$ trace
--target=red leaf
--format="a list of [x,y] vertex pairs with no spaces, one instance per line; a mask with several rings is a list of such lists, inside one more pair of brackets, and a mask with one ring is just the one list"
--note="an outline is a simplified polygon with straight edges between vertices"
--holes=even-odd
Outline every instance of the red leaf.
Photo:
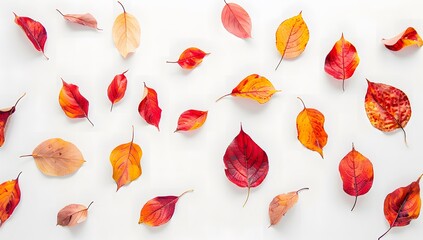
[[102,30],[97,27],[97,22],[95,18],[89,13],[83,14],[64,14],[60,11],[57,9],[56,9],[67,21],[78,24],[83,25],[88,27],[97,29],[98,30]]
[[197,66],[202,62],[204,57],[210,53],[206,53],[200,49],[193,47],[192,47],[185,50],[184,51],[180,56],[178,61],[174,62],[170,61],[167,61],[167,63],[178,63],[182,68],[190,70],[195,68]]
[[7,125],[8,120],[11,115],[15,112],[18,102],[26,95],[24,94],[16,101],[15,105],[7,109],[1,110],[0,111],[0,147],[2,147],[5,141],[5,133]]
[[228,179],[233,183],[242,188],[248,188],[248,194],[244,206],[247,203],[250,191],[250,188],[256,187],[262,183],[266,176],[269,170],[268,159],[266,152],[252,140],[250,136],[244,132],[241,125],[240,132],[234,139],[228,147],[224,155],[225,173]]
[[94,125],[88,117],[89,103],[87,99],[79,93],[79,87],[73,84],[68,84],[62,79],[63,86],[60,92],[59,97],[59,103],[62,109],[69,118],[86,118],[94,127]]
[[36,50],[41,51],[48,61],[49,58],[45,55],[44,50],[45,43],[47,39],[47,34],[46,30],[42,24],[28,17],[23,17],[17,16],[14,12],[15,18],[15,23],[20,26],[25,33],[36,49]]
[[19,173],[19,174],[15,180],[8,181],[1,184],[0,185],[0,227],[12,214],[19,203],[21,197],[21,193],[19,185],[19,177],[21,173]]
[[185,111],[181,114],[178,120],[178,124],[177,128],[174,132],[181,131],[187,131],[194,130],[201,127],[204,123],[206,121],[208,112],[207,111],[191,110],[193,109]]
[[151,88],[148,88],[144,82],[144,93],[143,98],[138,107],[138,111],[142,118],[146,119],[145,120],[148,124],[156,126],[159,131],[159,123],[160,122],[162,109],[159,107],[158,102],[157,94],[155,90]]
[[225,6],[222,11],[221,18],[223,24],[226,30],[236,36],[243,39],[251,37],[251,20],[249,15],[240,5],[233,3],[227,3],[225,0]]
[[121,74],[115,76],[108,88],[108,97],[112,104],[111,107],[110,111],[112,111],[113,107],[113,105],[121,100],[124,96],[126,91],[127,85],[127,79],[125,75],[124,74],[129,70],[127,70]]
[[414,28],[410,27],[408,27],[405,31],[394,37],[390,39],[383,39],[382,42],[385,46],[387,48],[392,51],[398,51],[404,48],[409,46],[416,45],[420,48],[423,44],[423,41]]

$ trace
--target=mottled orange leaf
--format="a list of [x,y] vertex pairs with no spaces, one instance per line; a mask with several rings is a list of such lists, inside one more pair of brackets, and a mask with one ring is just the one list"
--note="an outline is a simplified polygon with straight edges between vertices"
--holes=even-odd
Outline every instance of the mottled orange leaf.
[[118,102],[124,97],[127,87],[127,79],[125,75],[125,73],[129,70],[126,70],[126,71],[120,74],[116,75],[110,84],[107,91],[108,97],[112,104],[111,107],[110,111],[112,111],[114,104]]
[[39,22],[32,19],[28,17],[24,17],[18,16],[14,13],[13,13],[15,17],[15,23],[21,27],[21,28],[25,33],[28,38],[36,49],[38,51],[42,52],[46,59],[50,59],[45,55],[44,50],[45,45],[47,38],[47,34],[46,30],[43,25]]
[[5,183],[0,184],[0,228],[4,222],[5,223],[12,214],[19,203],[21,197],[21,193],[19,185],[19,177],[21,173],[19,173],[19,174],[15,180],[12,180],[4,182]]
[[276,45],[277,49],[281,55],[281,58],[276,68],[277,69],[281,63],[282,59],[290,59],[298,57],[305,49],[307,44],[309,40],[309,30],[305,22],[302,17],[302,11],[298,15],[288,19],[282,22],[279,26],[276,32]]
[[367,116],[373,126],[378,129],[384,132],[390,132],[400,128],[404,134],[404,139],[406,143],[406,133],[404,129],[410,119],[412,112],[410,102],[406,94],[399,89],[389,85],[371,82],[367,79],[368,86],[365,98],[365,108]]
[[228,3],[224,0],[225,4],[221,14],[221,20],[226,30],[236,36],[243,39],[251,37],[251,20],[249,14],[239,5],[235,3]]
[[336,79],[343,80],[342,87],[344,91],[344,84],[345,80],[351,77],[354,73],[360,61],[358,54],[354,45],[353,45],[348,41],[346,41],[342,33],[341,39],[336,42],[331,51],[327,55],[325,60],[325,64],[324,68],[327,73]]
[[189,131],[194,130],[199,128],[203,125],[207,118],[208,111],[203,111],[190,109],[186,111],[181,114],[178,120],[178,125],[175,131],[175,132],[180,131]]
[[88,210],[92,204],[94,202],[91,202],[86,208],[84,205],[78,204],[71,204],[66,206],[59,211],[57,215],[57,225],[63,226],[67,226],[69,227],[74,226],[86,220],[88,216]]
[[78,148],[72,143],[59,138],[53,138],[45,141],[40,144],[34,149],[32,154],[28,155],[23,155],[20,157],[33,157],[38,168],[43,174],[50,176],[63,176],[67,175],[72,174],[78,170],[82,165],[85,161],[82,154]]
[[263,104],[269,101],[273,94],[282,90],[276,90],[271,82],[266,78],[257,74],[251,74],[245,78],[233,89],[231,93],[225,95],[216,100],[216,102],[223,98],[227,96],[242,97],[251,99]]
[[269,227],[274,225],[277,224],[288,211],[290,209],[297,203],[298,199],[298,193],[303,190],[307,190],[310,188],[302,188],[297,191],[279,195],[275,196],[269,205],[269,211],[270,225]]
[[133,181],[139,177],[142,173],[140,162],[142,155],[142,151],[139,145],[134,142],[134,127],[132,130],[132,140],[128,143],[122,144],[113,149],[110,155],[110,162],[112,166],[113,170],[113,178],[117,185],[117,191],[123,186]]
[[159,125],[161,117],[161,114],[162,110],[159,105],[157,92],[152,88],[147,87],[145,83],[144,84],[144,91],[142,99],[138,107],[138,111],[141,117],[149,124],[157,127],[158,131],[159,129]]
[[123,5],[119,1],[117,2],[121,5],[124,12],[117,17],[114,22],[112,32],[114,44],[117,49],[121,55],[125,58],[127,57],[129,53],[133,53],[138,47],[140,43],[140,36],[141,32],[138,20],[131,14],[127,13]]
[[70,22],[82,25],[99,30],[103,30],[97,27],[97,22],[95,18],[89,13],[81,14],[63,14],[60,10],[56,9],[64,18],[66,20]]
[[67,84],[62,78],[62,83],[63,85],[59,94],[59,103],[62,109],[66,115],[70,118],[86,118],[94,127],[94,125],[88,117],[89,103],[87,99],[80,94],[79,87],[73,84]]
[[354,149],[354,144],[351,151],[340,161],[339,166],[339,170],[341,178],[343,182],[343,188],[346,193],[351,196],[354,196],[355,198],[354,204],[351,210],[352,211],[356,205],[358,197],[367,193],[370,189],[372,187],[374,175],[373,166],[370,160],[364,156],[359,152]]
[[406,47],[413,46],[411,45],[416,45],[420,48],[423,44],[423,42],[421,38],[415,29],[411,27],[408,27],[405,31],[394,37],[390,39],[383,39],[382,42],[385,46],[387,48],[390,50],[394,51],[398,51]]
[[421,207],[420,188],[419,183],[422,176],[420,176],[417,180],[413,182],[409,185],[404,187],[401,187],[390,193],[386,197],[384,203],[384,211],[385,217],[388,222],[390,226],[388,230],[380,237],[377,239],[380,239],[384,236],[394,227],[399,227],[406,226],[410,224],[411,220],[416,219],[419,217]]
[[172,217],[174,213],[176,204],[181,196],[189,192],[191,192],[194,190],[190,190],[183,193],[179,196],[159,196],[152,199],[147,202],[142,208],[140,213],[139,224],[143,223],[149,226],[156,227],[164,224],[168,222]]
[[0,110],[0,147],[2,147],[5,141],[5,134],[7,125],[9,118],[15,111],[18,103],[25,95],[24,93],[16,102],[15,105],[9,108]]
[[301,98],[299,98],[302,103],[304,108],[298,115],[296,121],[297,130],[298,136],[298,140],[307,148],[313,151],[318,152],[323,159],[323,147],[326,145],[328,136],[324,128],[324,124],[325,118],[323,114],[319,111],[315,109],[311,108],[306,108],[305,104]]
[[167,61],[167,63],[178,63],[182,68],[190,70],[195,68],[196,67],[202,62],[204,57],[211,53],[209,53],[204,52],[200,49],[195,47],[191,47],[183,51],[178,60],[179,61]]

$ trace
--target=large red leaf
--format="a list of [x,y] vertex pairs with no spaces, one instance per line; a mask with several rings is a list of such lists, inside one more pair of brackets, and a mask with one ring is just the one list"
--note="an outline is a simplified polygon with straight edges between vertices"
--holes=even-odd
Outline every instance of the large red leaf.
[[116,75],[110,84],[107,91],[108,97],[112,104],[111,107],[110,111],[112,111],[114,104],[118,102],[124,97],[127,87],[127,79],[125,75],[125,73],[129,70],[127,70],[121,74]]
[[248,188],[248,194],[244,206],[247,202],[251,188],[256,187],[262,183],[266,176],[269,170],[268,159],[266,152],[252,140],[250,136],[244,132],[241,125],[240,132],[234,139],[228,147],[224,155],[225,173],[228,179],[233,183],[242,188]]
[[14,13],[13,13],[15,17],[15,23],[20,26],[25,33],[28,38],[32,43],[36,49],[37,50],[42,52],[48,61],[49,58],[45,55],[44,50],[45,43],[47,39],[47,34],[46,30],[42,24],[28,17],[22,17],[18,16]]
[[227,3],[225,0],[225,6],[222,11],[221,15],[221,19],[224,26],[227,31],[238,37],[243,39],[251,37],[251,20],[249,15],[240,5],[233,3]]
[[143,98],[138,107],[138,111],[142,118],[144,118],[147,123],[156,126],[159,131],[159,121],[160,123],[162,109],[159,107],[158,102],[157,92],[154,89],[147,87],[145,83],[144,84],[144,93]]

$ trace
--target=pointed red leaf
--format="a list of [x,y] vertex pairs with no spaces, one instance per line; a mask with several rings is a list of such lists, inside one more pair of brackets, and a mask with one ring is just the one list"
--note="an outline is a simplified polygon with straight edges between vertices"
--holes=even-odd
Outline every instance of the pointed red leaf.
[[81,14],[63,14],[60,10],[56,9],[64,18],[66,20],[70,22],[86,26],[92,28],[94,28],[98,30],[102,30],[97,27],[97,22],[95,18],[89,13]]
[[86,118],[94,127],[94,125],[88,117],[89,103],[87,99],[79,93],[79,87],[73,84],[68,84],[62,79],[63,86],[59,94],[59,103],[62,109],[66,115],[70,118]]
[[203,60],[204,57],[209,54],[195,47],[191,47],[183,51],[178,60],[179,61],[174,62],[170,61],[167,61],[167,63],[178,63],[182,68],[186,69],[191,70],[198,66]]
[[47,34],[46,30],[42,24],[28,17],[22,17],[18,16],[14,13],[13,13],[15,17],[15,23],[20,26],[25,33],[36,49],[37,50],[42,52],[46,58],[46,59],[50,59],[45,55],[44,50],[45,43],[47,39]]
[[15,105],[7,109],[0,110],[0,147],[2,147],[5,141],[5,133],[7,125],[8,120],[11,115],[15,112],[17,104],[25,95],[24,93],[16,102]]
[[21,197],[21,193],[19,185],[19,177],[21,173],[19,173],[19,174],[15,180],[8,181],[1,184],[0,185],[0,228],[4,222],[10,217],[19,203]]
[[121,74],[116,75],[110,84],[108,88],[108,97],[112,104],[111,107],[110,111],[112,111],[113,107],[114,104],[118,102],[124,97],[127,87],[127,79],[125,75],[124,74],[129,70],[127,70]]
[[191,109],[186,111],[181,114],[178,120],[178,124],[177,128],[174,132],[181,131],[187,131],[194,130],[201,127],[204,123],[206,121],[208,112],[206,111],[195,110]]
[[141,102],[140,103],[138,107],[138,111],[142,118],[146,119],[145,120],[148,124],[156,126],[159,131],[159,121],[160,123],[162,109],[159,107],[157,94],[155,90],[151,88],[148,88],[144,82],[144,94]]
[[225,6],[222,11],[221,15],[221,19],[224,26],[227,31],[238,37],[243,39],[251,37],[251,20],[249,15],[240,5],[233,3],[227,3],[225,0]]

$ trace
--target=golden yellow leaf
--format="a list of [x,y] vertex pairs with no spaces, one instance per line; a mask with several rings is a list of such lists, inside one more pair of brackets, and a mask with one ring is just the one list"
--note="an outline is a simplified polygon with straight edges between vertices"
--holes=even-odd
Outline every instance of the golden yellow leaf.
[[140,27],[138,22],[136,18],[131,14],[127,13],[123,5],[118,1],[118,2],[122,7],[124,12],[118,16],[115,20],[112,31],[113,39],[115,46],[123,57],[126,58],[129,53],[133,53],[138,47],[140,43]]

